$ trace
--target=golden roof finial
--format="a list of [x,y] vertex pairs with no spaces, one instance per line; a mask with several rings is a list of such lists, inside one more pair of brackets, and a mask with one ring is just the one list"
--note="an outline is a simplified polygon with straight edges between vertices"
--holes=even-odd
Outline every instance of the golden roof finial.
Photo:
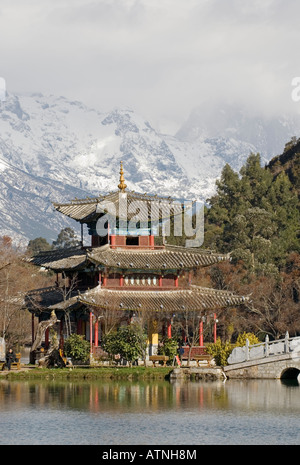
[[123,168],[123,163],[121,160],[120,165],[120,182],[118,186],[119,189],[123,192],[124,192],[127,186],[125,183]]

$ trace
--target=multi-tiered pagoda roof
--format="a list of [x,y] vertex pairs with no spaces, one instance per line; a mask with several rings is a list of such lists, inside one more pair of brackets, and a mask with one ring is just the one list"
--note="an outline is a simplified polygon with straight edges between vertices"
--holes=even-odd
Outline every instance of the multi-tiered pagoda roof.
[[[95,276],[87,287],[79,284],[77,293],[69,298],[68,305],[73,308],[90,305],[108,309],[112,302],[114,306],[124,310],[142,309],[149,310],[179,311],[184,309],[192,311],[199,310],[206,310],[239,305],[245,301],[244,297],[235,295],[231,292],[191,286],[187,289],[178,287],[178,278],[183,274],[230,259],[228,255],[220,254],[198,248],[188,248],[165,244],[156,246],[150,229],[147,231],[148,219],[159,223],[163,218],[163,213],[169,211],[174,216],[182,214],[184,210],[183,204],[168,197],[160,197],[126,191],[122,162],[121,163],[119,190],[102,196],[84,199],[75,199],[66,203],[53,203],[56,210],[82,224],[87,224],[92,238],[92,245],[42,252],[31,259],[32,263],[41,267],[71,276],[75,273]],[[146,241],[145,237],[145,227],[139,239],[134,245],[125,243],[126,233],[109,229],[105,241],[95,242],[96,233],[95,222],[111,208],[117,213],[118,219],[131,220],[135,212],[129,207],[137,201],[143,218],[146,218]],[[45,311],[67,306],[60,293],[54,289],[37,290],[34,294],[39,295],[39,304]],[[153,211],[153,201],[159,202],[160,208]],[[121,205],[124,201],[127,209],[124,215]]]
[[158,271],[164,272],[178,270],[192,270],[197,268],[209,266],[228,259],[229,255],[219,254],[199,249],[188,249],[182,247],[167,245],[151,249],[132,249],[112,248],[109,243],[100,247],[80,247],[54,250],[43,252],[31,259],[32,263],[39,266],[56,271],[69,270],[83,270],[90,266],[94,266],[100,269],[109,267],[112,270],[117,270],[125,272],[134,270],[151,272]]

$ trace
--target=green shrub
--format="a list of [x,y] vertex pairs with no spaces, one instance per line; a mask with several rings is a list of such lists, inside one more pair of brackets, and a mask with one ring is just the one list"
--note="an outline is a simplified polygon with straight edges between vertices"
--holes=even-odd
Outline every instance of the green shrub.
[[209,343],[206,348],[207,349],[207,353],[213,356],[215,360],[217,366],[226,366],[227,364],[227,360],[232,350],[232,345],[228,342],[223,343],[219,337],[216,342],[217,343]]
[[174,356],[178,355],[177,354],[178,347],[178,343],[176,339],[169,338],[165,340],[162,346],[159,346],[158,351],[158,355],[165,355],[169,357],[169,362],[167,363],[172,364],[173,362]]
[[235,346],[242,347],[246,345],[246,339],[250,340],[249,341],[249,345],[253,345],[258,343],[260,342],[256,336],[252,333],[248,333],[244,332],[238,336]]
[[121,358],[125,359],[131,363],[140,357],[144,358],[147,342],[147,335],[143,332],[139,326],[132,324],[132,325],[120,327],[117,331],[110,333],[104,337],[103,347],[109,354],[114,355],[119,354]]
[[67,356],[72,358],[74,360],[79,360],[84,361],[88,360],[90,352],[90,343],[83,338],[83,336],[76,334],[71,334],[66,340],[64,344],[64,351]]
[[207,346],[207,353],[213,356],[217,365],[220,366],[225,366],[228,364],[227,360],[230,355],[232,351],[235,347],[242,347],[246,345],[246,339],[248,339],[250,345],[253,345],[259,343],[258,338],[252,333],[248,333],[244,332],[238,336],[236,343],[234,345],[228,342],[221,342],[220,338],[217,339],[216,343],[209,343]]

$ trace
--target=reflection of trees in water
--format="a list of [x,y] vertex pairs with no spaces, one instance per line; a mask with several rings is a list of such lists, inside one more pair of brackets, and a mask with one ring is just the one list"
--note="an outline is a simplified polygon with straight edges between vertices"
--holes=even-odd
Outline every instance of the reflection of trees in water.
[[43,406],[61,410],[74,410],[89,411],[95,413],[152,413],[173,410],[203,410],[207,409],[224,410],[232,409],[238,411],[281,411],[300,412],[299,384],[287,384],[277,380],[251,380],[247,381],[229,380],[224,383],[220,382],[194,382],[170,383],[166,381],[141,382],[119,381],[91,381],[81,382],[53,381],[17,382],[1,381],[0,386],[0,407],[11,402],[14,406],[27,404],[35,408]]
[[[8,383],[10,393],[16,402],[25,403],[36,406],[45,406],[50,405],[54,408],[85,410],[96,412],[144,411],[148,410],[159,411],[190,406],[194,408],[201,407],[208,407],[225,403],[227,397],[223,385],[215,383],[176,383],[172,384],[166,381],[154,382],[137,382],[119,381],[103,382],[99,381],[81,382],[52,381],[44,382],[22,382]],[[0,401],[5,398],[4,385],[0,385]]]

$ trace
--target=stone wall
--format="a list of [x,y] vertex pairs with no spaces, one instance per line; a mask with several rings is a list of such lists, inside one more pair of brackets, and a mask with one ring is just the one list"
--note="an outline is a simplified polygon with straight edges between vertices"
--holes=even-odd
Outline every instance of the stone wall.
[[187,380],[193,380],[215,381],[220,380],[224,381],[225,377],[223,370],[219,367],[209,368],[199,367],[182,367],[180,368],[175,368],[170,374],[170,380],[174,381]]

